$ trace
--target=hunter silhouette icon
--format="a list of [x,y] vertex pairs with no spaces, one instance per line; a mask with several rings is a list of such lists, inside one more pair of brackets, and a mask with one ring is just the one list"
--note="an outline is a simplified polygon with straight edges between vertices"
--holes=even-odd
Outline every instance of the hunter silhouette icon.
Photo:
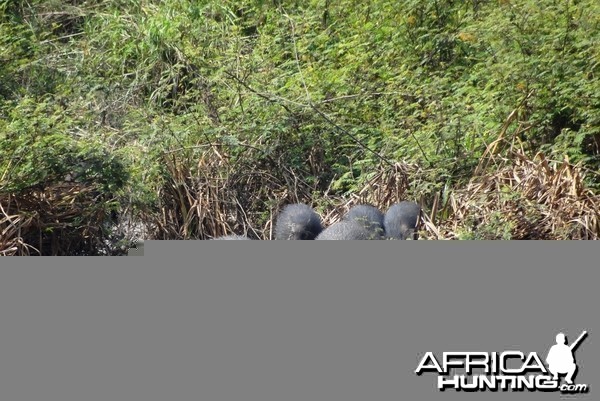
[[546,360],[549,370],[552,373],[554,381],[559,379],[559,374],[566,374],[565,380],[569,384],[573,384],[572,380],[576,372],[577,368],[573,352],[585,337],[588,331],[584,331],[570,346],[566,344],[566,336],[562,333],[558,333],[556,336],[556,344],[551,347],[548,353]]

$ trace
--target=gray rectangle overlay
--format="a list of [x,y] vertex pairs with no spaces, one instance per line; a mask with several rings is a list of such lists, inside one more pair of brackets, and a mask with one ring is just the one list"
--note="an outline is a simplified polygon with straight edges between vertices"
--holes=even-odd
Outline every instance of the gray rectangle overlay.
[[[596,243],[586,242],[451,242],[405,241],[339,242],[179,241],[167,242],[147,241],[141,258],[70,257],[0,258],[0,395],[4,401],[93,400],[322,401],[437,400],[526,400],[593,399],[600,371],[599,347],[593,345],[599,332],[599,275]],[[589,334],[575,352],[578,371],[575,382],[589,384],[590,393],[574,395],[539,392],[461,392],[436,390],[437,375],[428,372],[418,377],[414,372],[425,352],[469,351],[502,352],[510,349],[537,353],[544,359],[560,331],[572,341],[585,329]]]

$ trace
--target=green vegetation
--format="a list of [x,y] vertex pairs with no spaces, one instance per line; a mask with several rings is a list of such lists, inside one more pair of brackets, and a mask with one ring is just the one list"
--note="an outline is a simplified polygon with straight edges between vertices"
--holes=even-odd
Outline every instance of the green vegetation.
[[[496,173],[499,159],[510,164],[516,147],[531,158],[541,151],[550,162],[567,160],[581,169],[585,188],[600,189],[600,3],[595,0],[492,1],[340,0],[274,1],[258,0],[170,0],[158,1],[42,0],[16,1],[0,0],[0,191],[5,215],[11,215],[8,197],[47,190],[65,182],[94,186],[94,224],[102,225],[115,213],[131,213],[152,226],[155,238],[205,238],[233,230],[268,238],[272,214],[284,203],[295,200],[311,201],[323,211],[338,205],[334,200],[356,196],[367,187],[392,185],[387,194],[370,200],[388,205],[397,196],[423,199],[425,205],[450,199],[450,192],[463,189],[473,177]],[[501,216],[494,215],[493,237],[510,239],[514,222],[502,223]],[[391,184],[385,180],[398,172],[399,165],[410,166],[409,185]],[[453,216],[443,201],[433,217],[449,219]],[[464,232],[460,236],[471,238],[489,237],[490,226],[481,234]]]

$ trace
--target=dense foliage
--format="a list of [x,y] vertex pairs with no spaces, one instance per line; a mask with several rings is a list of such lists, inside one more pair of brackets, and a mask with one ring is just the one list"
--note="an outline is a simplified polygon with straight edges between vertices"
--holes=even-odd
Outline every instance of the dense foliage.
[[[457,188],[469,181],[487,148],[501,136],[534,154],[542,150],[549,159],[579,163],[588,170],[587,185],[597,188],[600,147],[600,3],[595,0],[490,1],[344,0],[269,1],[263,0],[172,0],[156,1],[44,0],[16,1],[0,0],[0,188],[12,193],[74,177],[77,182],[96,182],[107,195],[107,209],[133,207],[151,214],[170,207],[180,193],[171,189],[200,174],[231,178],[237,170],[263,172],[261,179],[247,183],[246,191],[257,198],[241,206],[258,210],[258,197],[265,211],[280,204],[289,193],[312,195],[354,193],[382,167],[402,160],[420,166],[425,177],[410,188],[412,195],[437,193],[445,188]],[[229,166],[206,160],[209,151]],[[267,211],[255,219],[262,225],[270,218]],[[190,228],[201,237],[198,223]]]

